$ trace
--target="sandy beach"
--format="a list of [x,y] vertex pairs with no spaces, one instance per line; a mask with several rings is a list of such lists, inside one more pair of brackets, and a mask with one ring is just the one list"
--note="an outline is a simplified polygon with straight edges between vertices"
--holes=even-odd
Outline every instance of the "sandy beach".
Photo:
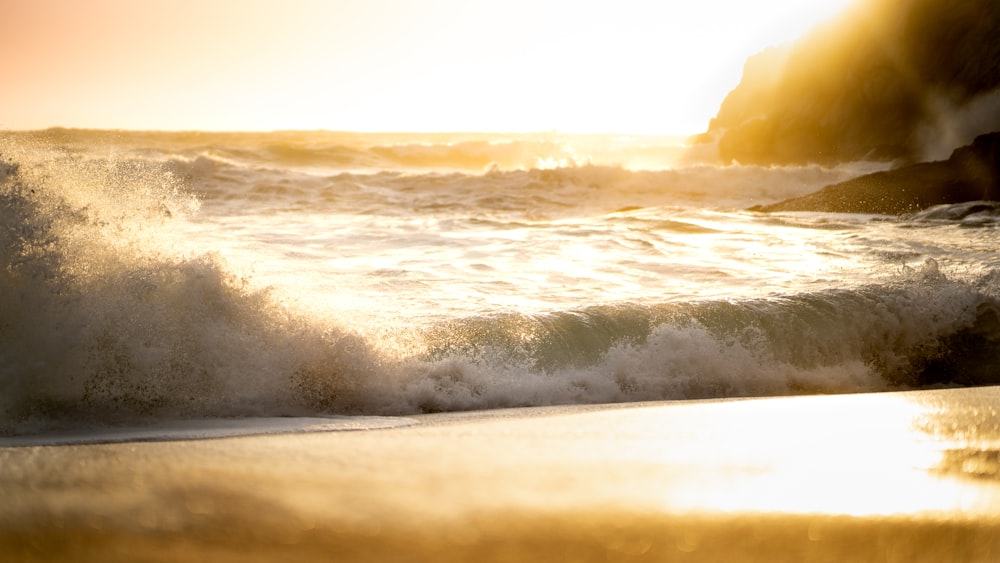
[[12,560],[147,561],[210,560],[464,561],[643,560],[688,561],[995,561],[1000,554],[1000,407],[1000,387],[876,394],[537,408],[364,420],[332,419],[323,427],[320,419],[250,419],[215,422],[215,428],[239,426],[248,435],[200,439],[192,424],[2,439],[0,453],[0,547]]

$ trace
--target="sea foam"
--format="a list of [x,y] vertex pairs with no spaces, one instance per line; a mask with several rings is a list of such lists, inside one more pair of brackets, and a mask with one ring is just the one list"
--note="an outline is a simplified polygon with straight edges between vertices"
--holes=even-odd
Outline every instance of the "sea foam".
[[[208,157],[149,160],[130,153],[97,158],[44,144],[6,142],[0,149],[4,164],[0,195],[0,428],[9,435],[55,426],[203,417],[341,414],[387,415],[518,406],[817,393],[882,391],[940,385],[996,383],[1000,330],[997,276],[947,276],[933,259],[870,284],[851,284],[758,297],[587,302],[552,310],[497,310],[412,320],[374,332],[346,320],[304,310],[287,299],[288,288],[262,286],[204,240],[190,238],[191,226],[222,193],[244,207],[238,190],[266,201],[319,201],[311,191],[329,190],[329,182],[357,181],[356,190],[373,189],[370,177],[308,174],[255,196],[266,184],[267,170],[248,186],[245,169]],[[484,193],[467,194],[467,175],[382,173],[382,193],[419,208],[420,198],[435,190],[461,204],[502,211],[504,206],[557,210],[587,192],[606,199],[603,208],[661,197],[651,186],[670,180],[690,186],[699,174],[723,178],[717,169],[633,172],[621,168],[587,167],[494,171],[475,177]],[[714,230],[685,223],[678,236],[713,236]],[[767,176],[826,175],[831,171],[783,170]]]

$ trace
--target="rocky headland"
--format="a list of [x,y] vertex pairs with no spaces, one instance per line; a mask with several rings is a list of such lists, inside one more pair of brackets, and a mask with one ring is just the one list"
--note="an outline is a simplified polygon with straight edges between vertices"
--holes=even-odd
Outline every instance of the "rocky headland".
[[828,165],[861,160],[893,162],[893,169],[825,188],[822,192],[758,209],[890,213],[905,213],[942,203],[955,203],[971,199],[996,198],[1000,159],[996,159],[997,134],[988,134],[1000,130],[1000,3],[995,0],[860,0],[838,18],[817,28],[792,44],[768,49],[747,60],[741,82],[726,98],[699,142],[716,143],[722,162],[759,165]]

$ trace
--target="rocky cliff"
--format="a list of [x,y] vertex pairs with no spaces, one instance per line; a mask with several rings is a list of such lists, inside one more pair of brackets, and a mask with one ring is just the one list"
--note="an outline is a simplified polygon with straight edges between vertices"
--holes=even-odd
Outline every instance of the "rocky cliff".
[[1000,129],[1000,3],[996,0],[861,0],[836,20],[819,27],[793,44],[767,50],[747,60],[740,84],[727,97],[701,140],[717,142],[721,159],[751,164],[829,163],[865,159],[911,162],[946,157],[951,149],[971,141],[978,134]]

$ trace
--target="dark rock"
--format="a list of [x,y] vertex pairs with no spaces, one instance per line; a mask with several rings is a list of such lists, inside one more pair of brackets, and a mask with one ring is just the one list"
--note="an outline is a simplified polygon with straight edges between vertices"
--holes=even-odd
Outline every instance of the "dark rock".
[[[835,21],[819,27],[794,44],[765,51],[748,59],[739,85],[727,96],[707,132],[697,139],[717,141],[722,161],[769,165],[774,164],[831,163],[864,159],[922,161],[928,141],[956,137],[950,147],[969,142],[975,135],[1000,128],[1000,3],[995,0],[868,0],[860,2]],[[962,109],[983,100],[993,109],[986,121],[966,118],[958,124]]]
[[786,211],[887,214],[895,215],[916,212],[935,205],[959,203],[978,200],[1000,200],[1000,133],[994,132],[977,137],[972,144],[956,149],[948,160],[918,164],[866,175],[824,188],[811,194],[769,205],[757,206],[750,210],[767,212]]

